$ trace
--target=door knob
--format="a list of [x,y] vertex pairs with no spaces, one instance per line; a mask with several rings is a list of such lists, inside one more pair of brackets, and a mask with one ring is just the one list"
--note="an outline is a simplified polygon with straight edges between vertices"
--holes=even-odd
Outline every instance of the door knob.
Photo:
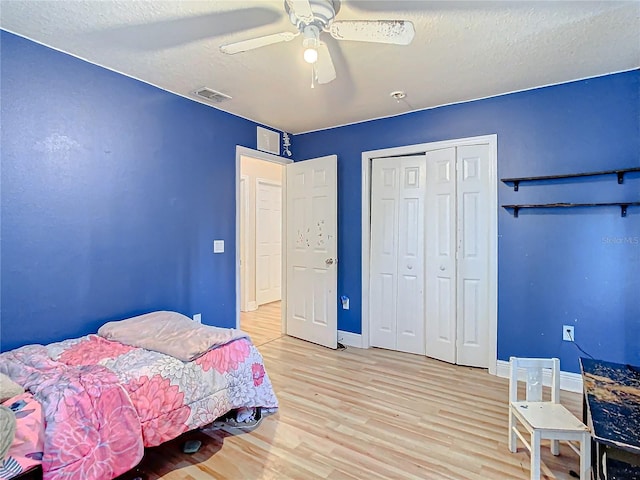
[[442,265],[438,268],[442,271],[445,271],[445,267],[446,266]]
[[326,265],[332,265],[334,262],[334,260],[330,258],[329,258],[325,260]]

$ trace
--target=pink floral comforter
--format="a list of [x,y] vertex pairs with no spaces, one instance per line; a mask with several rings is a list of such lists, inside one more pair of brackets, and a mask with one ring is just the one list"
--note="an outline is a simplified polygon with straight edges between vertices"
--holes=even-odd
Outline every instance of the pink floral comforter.
[[0,479],[8,480],[42,463],[44,439],[44,421],[41,403],[33,398],[32,394],[25,392],[9,399],[1,404],[14,411],[16,419],[16,426],[15,435],[10,448],[4,460],[0,462]]
[[0,369],[15,381],[30,391],[41,404],[45,419],[44,448],[42,460],[46,478],[80,478],[91,479],[112,478],[135,466],[143,456],[143,447],[140,437],[140,421],[128,395],[115,374],[102,366],[65,364],[52,357],[47,347],[39,345],[29,345],[0,355]]
[[143,456],[143,446],[156,446],[189,430],[209,424],[232,409],[261,407],[267,412],[277,410],[277,401],[260,354],[248,338],[242,338],[211,350],[192,362],[185,362],[164,354],[110,341],[96,335],[90,335],[45,346],[31,345],[0,354],[0,370],[31,391],[42,404],[46,422],[43,468],[46,479],[70,478],[95,479],[110,479],[134,467]]

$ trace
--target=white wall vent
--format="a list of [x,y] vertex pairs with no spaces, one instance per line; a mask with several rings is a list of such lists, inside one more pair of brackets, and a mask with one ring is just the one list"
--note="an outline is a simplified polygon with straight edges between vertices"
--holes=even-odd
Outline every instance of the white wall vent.
[[206,87],[201,88],[197,89],[192,93],[197,96],[205,99],[211,102],[216,103],[221,103],[225,101],[230,100],[232,97]]
[[263,151],[278,155],[280,154],[280,137],[279,133],[262,127],[257,127],[257,149]]

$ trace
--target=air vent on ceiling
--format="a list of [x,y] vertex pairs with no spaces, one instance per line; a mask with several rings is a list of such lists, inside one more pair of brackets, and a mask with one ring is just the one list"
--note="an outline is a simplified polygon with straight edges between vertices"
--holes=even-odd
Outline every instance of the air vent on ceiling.
[[232,97],[216,91],[206,87],[203,87],[198,89],[193,92],[195,95],[205,99],[211,102],[217,103],[221,103],[225,101],[230,100]]

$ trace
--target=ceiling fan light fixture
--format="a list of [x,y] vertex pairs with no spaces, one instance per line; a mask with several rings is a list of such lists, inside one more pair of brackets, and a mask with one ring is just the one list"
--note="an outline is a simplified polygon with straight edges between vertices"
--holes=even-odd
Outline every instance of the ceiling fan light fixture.
[[[340,7],[341,0],[285,0],[284,6],[289,19],[298,31],[294,33],[285,31],[219,46],[222,52],[230,55],[278,43],[287,42],[301,34],[303,38],[303,59],[312,66],[312,85],[329,83],[336,78],[336,71],[327,44],[321,41],[322,32],[329,34],[333,39],[340,40],[398,45],[409,45],[414,38],[415,30],[412,22],[403,20],[334,20]],[[408,103],[404,97],[391,96],[399,102]]]
[[304,50],[303,57],[306,62],[310,64],[314,64],[318,59],[318,52],[315,47],[309,47]]
[[303,57],[306,62],[310,64],[314,64],[318,59],[318,53],[317,46],[318,48],[319,29],[314,25],[309,25],[304,28],[303,33],[304,36],[303,45],[304,48]]

